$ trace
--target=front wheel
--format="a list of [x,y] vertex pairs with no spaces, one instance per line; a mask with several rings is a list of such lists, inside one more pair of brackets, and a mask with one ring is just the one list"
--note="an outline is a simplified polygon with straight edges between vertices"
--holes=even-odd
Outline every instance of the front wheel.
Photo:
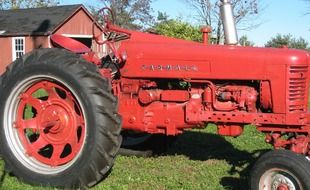
[[117,112],[117,100],[111,93],[111,88],[108,81],[100,76],[95,65],[88,63],[76,55],[65,50],[53,49],[41,49],[29,54],[10,65],[2,77],[0,89],[1,94],[0,101],[1,126],[0,131],[0,146],[6,169],[25,182],[36,185],[46,185],[63,188],[84,188],[94,185],[104,177],[112,167],[114,159],[120,146],[120,118]]
[[251,173],[250,180],[250,184],[251,190],[310,190],[310,165],[309,161],[305,156],[296,154],[290,151],[286,150],[274,150],[266,153],[258,159],[253,168]]

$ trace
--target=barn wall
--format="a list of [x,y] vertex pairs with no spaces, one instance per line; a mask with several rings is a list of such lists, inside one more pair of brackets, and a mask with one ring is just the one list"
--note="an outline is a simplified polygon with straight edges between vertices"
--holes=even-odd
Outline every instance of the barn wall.
[[[86,35],[92,35],[92,21],[82,9],[79,11],[60,28],[55,32],[58,34],[63,34]],[[99,34],[100,31],[98,27],[95,28],[97,34]]]
[[38,37],[32,36],[34,37],[26,37],[26,53],[32,51],[34,49],[43,48],[47,48],[49,47],[48,38],[47,36],[36,36]]
[[[83,9],[81,9],[70,19],[59,28],[55,33],[58,34],[77,35],[85,35],[92,36],[93,34],[92,32],[93,22],[89,16],[85,13]],[[106,49],[104,44],[104,46],[100,46],[93,40],[92,50],[100,57],[104,56]],[[97,35],[101,34],[101,30],[100,28],[96,26],[95,29],[95,34]]]
[[[5,70],[6,66],[10,64],[13,60],[12,59],[12,52],[13,54],[12,45],[12,37],[1,37],[0,40],[0,74],[2,74]],[[27,53],[37,48],[48,48],[49,46],[48,42],[48,38],[44,36],[32,37],[27,36],[26,38],[25,36],[25,53]],[[15,37],[19,37],[21,36],[17,36]]]
[[11,62],[12,58],[12,54],[11,49],[12,51],[12,45],[11,38],[5,37],[1,37],[0,40],[0,74],[2,74],[5,70],[6,66]]

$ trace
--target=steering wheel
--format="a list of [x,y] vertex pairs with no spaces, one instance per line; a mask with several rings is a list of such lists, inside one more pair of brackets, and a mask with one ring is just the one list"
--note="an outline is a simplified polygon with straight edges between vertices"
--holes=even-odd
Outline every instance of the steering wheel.
[[[99,40],[101,35],[102,34],[96,35],[95,30],[96,21],[100,20],[99,19],[99,16],[102,15],[103,20],[102,20],[104,23],[104,29],[103,33],[108,35],[108,29],[109,25],[114,23],[115,19],[115,17],[112,10],[108,7],[105,7],[99,10],[97,15],[94,20],[92,27],[92,30],[93,38],[96,42],[97,44],[102,45],[107,43],[109,41],[107,40]],[[109,16],[111,16],[111,19],[109,19]]]
[[[115,17],[112,10],[106,6],[98,11],[98,13],[93,23],[92,31],[93,35],[93,38],[98,45],[104,45],[104,44],[108,46],[113,54],[114,54],[115,58],[120,62],[122,61],[122,59],[120,55],[115,46],[115,42],[114,40],[115,36],[115,32],[111,31],[110,29],[110,25],[112,25],[114,23],[115,19]],[[103,20],[104,24],[103,32],[98,35],[96,35],[95,30],[96,21],[98,20],[98,16],[101,15],[102,15]],[[102,33],[106,35],[108,39],[104,40],[100,40]]]

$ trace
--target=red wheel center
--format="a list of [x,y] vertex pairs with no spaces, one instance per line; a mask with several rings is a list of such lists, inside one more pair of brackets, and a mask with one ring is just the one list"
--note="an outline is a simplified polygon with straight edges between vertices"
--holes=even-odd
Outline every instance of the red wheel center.
[[61,126],[64,126],[60,124],[60,119],[58,111],[54,111],[50,110],[43,113],[43,120],[41,124],[44,128],[44,130],[49,130],[47,131],[54,134],[57,133],[61,131]]
[[[85,133],[85,121],[80,106],[75,98],[69,90],[56,83],[48,81],[41,81],[34,84],[20,95],[20,100],[17,111],[17,116],[15,126],[19,134],[20,139],[24,146],[27,155],[32,157],[41,162],[51,166],[59,166],[65,164],[74,159],[79,152],[82,146]],[[41,90],[45,91],[46,95],[37,97],[36,93]]]
[[277,190],[290,190],[288,186],[284,184],[282,184],[278,186]]
[[74,121],[74,118],[70,115],[68,111],[65,107],[66,102],[62,102],[62,105],[59,105],[60,102],[56,102],[58,103],[53,103],[45,109],[43,110],[41,116],[40,114],[40,119],[43,132],[42,134],[46,139],[49,142],[53,144],[57,144],[62,143],[68,138],[73,131],[73,127],[71,126]]

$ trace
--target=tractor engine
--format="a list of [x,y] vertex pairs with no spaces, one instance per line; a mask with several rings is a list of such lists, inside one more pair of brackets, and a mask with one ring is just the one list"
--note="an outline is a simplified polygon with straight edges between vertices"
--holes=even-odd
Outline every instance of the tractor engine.
[[[257,113],[258,110],[257,105],[259,97],[254,83],[248,86],[244,85],[220,84],[215,84],[210,81],[172,81],[165,83],[162,81],[138,80],[123,80],[122,82],[115,84],[114,92],[116,92],[120,102],[119,110],[123,117],[123,126],[125,129],[138,130],[142,132],[161,133],[171,135],[176,135],[180,133],[186,128],[191,128],[197,126],[204,127],[205,123],[213,119],[217,119],[221,120],[222,116],[218,116],[212,112],[234,112]],[[243,125],[229,124],[224,121],[219,126],[219,133],[222,135],[237,136],[241,134]],[[190,87],[191,82],[198,82]],[[206,118],[206,113],[211,116]]]

